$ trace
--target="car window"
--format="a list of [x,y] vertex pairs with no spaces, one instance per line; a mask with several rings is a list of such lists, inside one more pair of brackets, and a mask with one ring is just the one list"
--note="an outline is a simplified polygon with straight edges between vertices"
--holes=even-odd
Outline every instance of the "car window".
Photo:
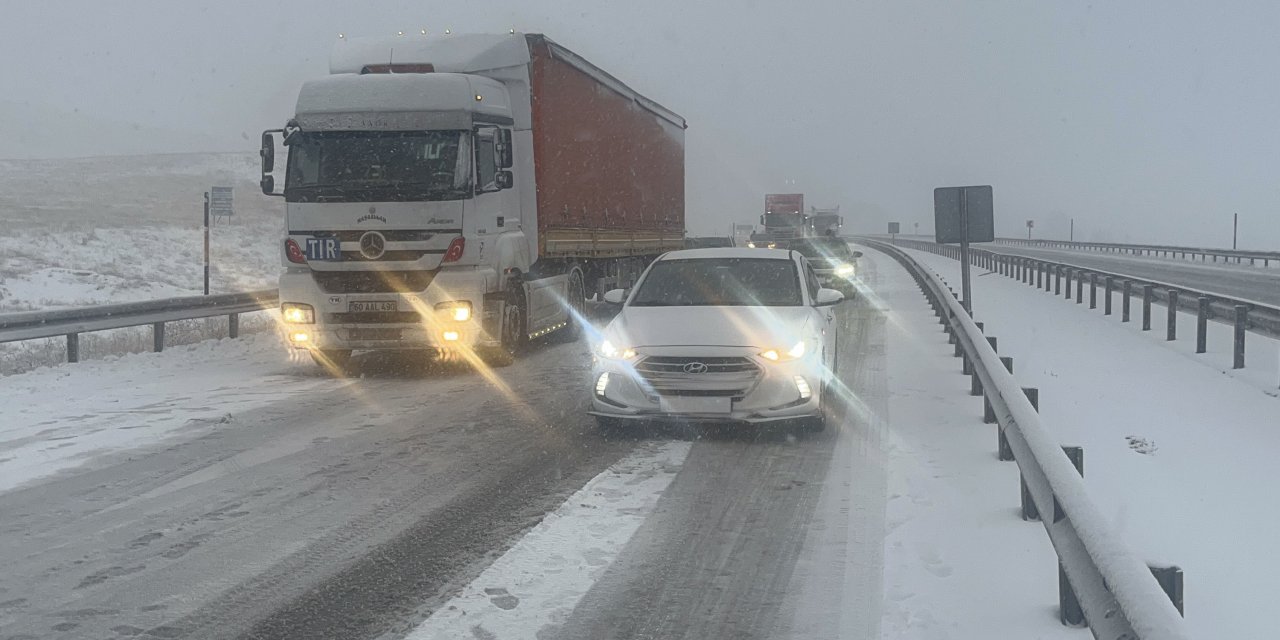
[[638,287],[630,306],[799,306],[803,304],[798,272],[795,264],[792,260],[741,258],[666,259],[655,263]]

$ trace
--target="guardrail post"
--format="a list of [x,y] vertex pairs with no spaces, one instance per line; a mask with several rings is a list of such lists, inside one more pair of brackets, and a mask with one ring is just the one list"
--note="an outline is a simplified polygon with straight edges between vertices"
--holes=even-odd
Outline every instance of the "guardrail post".
[[239,330],[239,314],[228,314],[228,336],[233,339],[238,338]]
[[[1002,461],[1012,461],[1015,459],[1011,448],[1006,437],[1002,427],[998,426],[997,430],[998,436],[998,459]],[[1023,387],[1022,390],[1034,409],[1038,412],[1038,388]],[[1028,494],[1025,487],[1025,482],[1021,484],[1025,511]],[[1008,365],[1012,368],[1012,362]],[[1034,510],[1034,503],[1032,507]]]
[[1097,309],[1097,292],[1098,278],[1097,273],[1090,272],[1090,309]]
[[1151,308],[1153,289],[1153,285],[1143,285],[1143,314],[1142,331],[1148,331],[1151,329]]
[[1054,270],[1054,295],[1061,295],[1062,273],[1063,268],[1059,265],[1055,265]]
[[1072,280],[1073,270],[1069,268],[1063,267],[1065,283],[1065,296],[1068,300],[1071,296]]
[[78,334],[66,334],[66,343],[67,363],[75,363],[79,362],[79,338]]
[[1083,302],[1084,271],[1078,271],[1076,279],[1076,304],[1082,304]]
[[1197,300],[1198,304],[1197,313],[1197,325],[1196,354],[1202,354],[1207,352],[1207,322],[1210,310],[1210,298],[1206,296],[1200,296]]
[[1111,275],[1104,278],[1104,294],[1105,298],[1104,303],[1104,315],[1112,315],[1112,295],[1114,287],[1114,279]]
[[1075,627],[1083,627],[1086,623],[1084,613],[1075,593],[1071,586],[1063,565],[1059,562],[1058,570],[1059,587],[1060,621],[1064,626]]
[[1178,290],[1170,288],[1167,292],[1168,299],[1167,328],[1167,341],[1172,341],[1176,340],[1177,330],[1177,317],[1178,295]]
[[1234,310],[1234,326],[1233,369],[1240,369],[1245,367],[1245,333],[1247,328],[1249,307],[1246,305],[1235,305]]
[[[993,424],[997,423],[997,419],[989,397],[984,393],[984,414],[983,418],[985,424]],[[1013,374],[1013,357],[999,357],[1002,363],[1008,371]]]
[[1122,286],[1122,322],[1130,322],[1131,291],[1132,282],[1128,280],[1124,280]]
[[1035,285],[1037,289],[1044,288],[1044,271],[1046,267],[1045,263],[1037,262],[1036,264]]
[[[979,396],[983,395],[983,389],[981,381],[976,369],[976,364],[970,366],[972,367],[970,396]],[[994,337],[986,337],[993,351],[997,351],[997,339]]]
[[163,351],[165,338],[165,322],[157,322],[152,325],[153,329],[153,349],[155,352],[159,352]]
[[1184,615],[1184,578],[1182,569],[1177,566],[1158,567],[1148,565],[1157,582],[1168,596],[1179,614]]

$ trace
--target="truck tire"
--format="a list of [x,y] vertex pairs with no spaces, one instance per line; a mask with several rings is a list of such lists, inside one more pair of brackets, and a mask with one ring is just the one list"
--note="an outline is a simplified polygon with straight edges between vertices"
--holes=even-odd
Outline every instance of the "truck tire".
[[582,332],[582,323],[585,318],[586,300],[585,284],[582,272],[575,268],[570,273],[568,283],[565,303],[568,308],[568,325],[556,332],[554,337],[557,342],[567,343],[578,340]]
[[508,285],[500,330],[500,346],[477,349],[478,356],[492,367],[505,367],[513,363],[516,355],[525,345],[528,339],[527,322],[527,303],[522,287],[514,281]]
[[321,349],[311,351],[310,354],[314,362],[320,367],[338,372],[343,372],[351,360],[352,350]]

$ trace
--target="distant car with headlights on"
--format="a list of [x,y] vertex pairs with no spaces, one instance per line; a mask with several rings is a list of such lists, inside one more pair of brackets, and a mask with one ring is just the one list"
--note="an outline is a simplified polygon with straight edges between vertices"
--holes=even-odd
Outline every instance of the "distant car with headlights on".
[[826,413],[833,400],[839,334],[833,307],[843,299],[841,292],[821,287],[818,276],[801,253],[785,250],[733,248],[686,250],[667,253],[651,264],[629,295],[618,289],[607,292],[604,300],[623,307],[604,330],[595,349],[590,412],[604,429],[641,421],[664,421],[762,423],[789,422],[816,431],[825,427]]
[[848,297],[857,289],[854,285],[857,277],[857,260],[862,256],[862,252],[853,250],[845,239],[829,236],[794,239],[788,244],[789,248],[802,254],[809,261],[823,286],[839,290]]

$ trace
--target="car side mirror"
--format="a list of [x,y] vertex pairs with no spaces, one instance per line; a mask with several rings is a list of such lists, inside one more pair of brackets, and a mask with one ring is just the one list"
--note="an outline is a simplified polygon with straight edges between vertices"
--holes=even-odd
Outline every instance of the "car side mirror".
[[815,299],[814,306],[822,307],[823,306],[832,306],[837,304],[844,300],[844,296],[840,291],[832,289],[820,288]]
[[853,258],[860,258],[863,256],[863,252],[859,251],[853,251],[851,255],[852,255]]
[[496,184],[499,189],[508,189],[513,187],[514,183],[513,172],[504,170],[502,171],[498,171],[495,176],[495,180]]
[[625,301],[626,295],[626,291],[623,289],[613,289],[606,292],[603,297],[606,303],[614,305],[621,305]]

